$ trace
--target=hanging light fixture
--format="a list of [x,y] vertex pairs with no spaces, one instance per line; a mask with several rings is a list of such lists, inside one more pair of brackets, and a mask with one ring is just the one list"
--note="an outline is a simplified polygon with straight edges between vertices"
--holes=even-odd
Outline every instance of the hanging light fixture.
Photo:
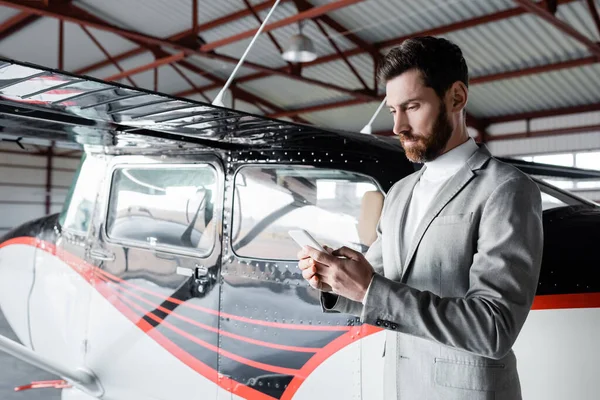
[[294,35],[290,39],[289,44],[286,51],[282,55],[283,59],[290,62],[298,63],[314,61],[317,57],[312,40],[303,34],[302,33],[302,27],[303,21],[299,21],[299,33]]

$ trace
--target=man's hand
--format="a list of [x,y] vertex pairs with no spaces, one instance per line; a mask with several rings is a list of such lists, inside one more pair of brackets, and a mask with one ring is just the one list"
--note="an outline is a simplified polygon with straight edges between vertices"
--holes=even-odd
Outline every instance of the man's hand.
[[327,253],[318,251],[310,247],[305,246],[298,254],[300,268],[304,277],[312,287],[324,291],[330,291],[347,298],[358,302],[362,302],[371,280],[374,273],[373,267],[369,263],[362,254],[346,247],[333,251],[326,247]]

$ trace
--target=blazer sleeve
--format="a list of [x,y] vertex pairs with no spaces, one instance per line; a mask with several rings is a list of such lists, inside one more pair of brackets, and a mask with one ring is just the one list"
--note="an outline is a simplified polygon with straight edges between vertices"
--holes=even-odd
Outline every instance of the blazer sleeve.
[[500,359],[509,352],[528,315],[535,295],[540,272],[543,244],[541,195],[538,186],[527,177],[521,176],[506,181],[498,186],[488,198],[483,208],[479,227],[476,252],[469,270],[470,286],[465,296],[460,298],[439,297],[428,291],[419,291],[400,282],[392,281],[378,274],[373,277],[361,316],[361,322],[428,339],[462,350],[489,358]]
[[[351,314],[355,316],[360,317],[363,311],[363,304],[332,293],[321,292],[320,300],[323,312],[328,313],[342,313]],[[381,237],[381,229],[380,224],[383,217],[383,210],[376,228],[377,237],[365,255],[366,258],[373,267],[376,274],[383,275],[383,261]],[[368,297],[373,281],[372,279],[365,296]]]

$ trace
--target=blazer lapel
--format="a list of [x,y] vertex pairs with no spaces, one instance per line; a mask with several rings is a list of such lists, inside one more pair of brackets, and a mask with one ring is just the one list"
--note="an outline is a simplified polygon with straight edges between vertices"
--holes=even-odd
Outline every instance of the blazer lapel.
[[414,187],[420,178],[426,168],[424,165],[420,170],[407,178],[407,182],[402,186],[395,201],[400,205],[395,210],[395,214],[392,216],[395,223],[391,225],[394,228],[392,242],[396,251],[394,255],[399,276],[401,278],[403,269],[401,253],[401,246],[406,244],[401,243],[404,223],[406,214],[406,210],[410,201]]
[[[407,273],[410,269],[412,260],[423,237],[433,220],[441,211],[463,188],[470,181],[474,175],[473,171],[481,168],[490,157],[490,153],[483,144],[479,150],[472,155],[467,162],[443,187],[431,204],[428,210],[423,217],[418,226],[411,244],[411,247],[406,260],[406,267],[401,271],[402,283],[408,277]],[[411,187],[411,193],[414,186],[414,183]]]

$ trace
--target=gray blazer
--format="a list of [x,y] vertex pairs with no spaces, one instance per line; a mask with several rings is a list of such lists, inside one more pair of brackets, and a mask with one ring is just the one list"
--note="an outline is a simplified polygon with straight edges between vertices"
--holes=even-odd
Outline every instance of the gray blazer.
[[[541,197],[537,185],[520,171],[493,158],[485,146],[481,146],[458,172],[443,187],[418,226],[412,243],[402,243],[402,230],[405,207],[425,167],[396,183],[386,197],[378,228],[378,237],[365,255],[376,271],[364,305],[334,294],[322,293],[321,300],[324,312],[341,312],[359,316],[363,323],[379,326],[386,330],[384,391],[386,399],[419,400],[425,399],[498,400],[519,400],[521,395],[515,355],[511,349],[526,319],[535,295],[540,268],[543,245]],[[406,264],[401,258],[401,246],[409,246]]]

